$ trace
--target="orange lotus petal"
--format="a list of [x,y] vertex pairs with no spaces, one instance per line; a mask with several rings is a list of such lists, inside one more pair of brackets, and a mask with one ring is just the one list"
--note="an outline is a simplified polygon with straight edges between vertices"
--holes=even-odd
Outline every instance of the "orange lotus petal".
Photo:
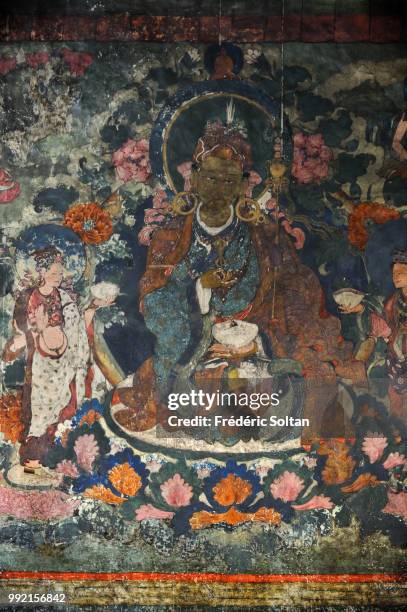
[[240,504],[252,493],[252,485],[247,481],[230,473],[227,477],[222,479],[213,487],[214,499],[220,504],[224,506],[230,506],[233,504]]
[[113,486],[121,493],[130,496],[134,496],[139,490],[141,488],[142,482],[140,477],[127,461],[126,463],[114,466],[109,472],[108,477]]
[[356,492],[368,486],[375,486],[379,484],[377,477],[373,475],[368,473],[364,473],[359,476],[353,483],[340,489],[345,493],[351,493]]
[[102,501],[111,504],[115,504],[115,505],[124,503],[127,499],[117,496],[107,488],[100,484],[99,485],[95,485],[89,488],[84,491],[84,496],[90,498]]
[[206,511],[195,512],[189,521],[192,529],[200,529],[209,526],[222,523],[234,526],[248,522],[260,522],[278,525],[281,521],[281,515],[273,509],[261,508],[256,513],[244,513],[233,507],[222,513],[213,513]]
[[81,426],[86,423],[86,424],[90,425],[97,421],[101,418],[101,415],[96,411],[92,409],[90,411],[85,414],[82,418],[80,422],[80,426]]

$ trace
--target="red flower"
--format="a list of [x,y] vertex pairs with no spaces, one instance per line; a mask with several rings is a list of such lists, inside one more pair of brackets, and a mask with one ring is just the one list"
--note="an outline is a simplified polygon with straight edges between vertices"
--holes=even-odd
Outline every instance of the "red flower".
[[45,64],[49,62],[50,58],[50,57],[49,53],[45,52],[38,52],[36,53],[27,53],[25,57],[27,64],[32,68],[36,69],[40,66]]
[[10,174],[5,170],[0,169],[0,203],[3,204],[10,202],[16,198],[20,195],[20,184],[13,180]]
[[113,231],[112,221],[109,215],[96,203],[85,203],[79,204],[72,207],[66,212],[63,224],[71,229],[81,237],[82,241],[88,244],[101,244],[109,239]]
[[63,48],[62,51],[63,57],[65,61],[68,65],[70,73],[75,76],[82,76],[93,61],[93,57],[91,54],[87,53],[74,52],[67,48]]
[[17,61],[16,63],[16,58],[9,58],[2,56],[0,59],[0,73],[1,75],[5,75],[12,70],[16,68]]
[[400,213],[396,210],[377,203],[365,203],[367,202],[356,205],[350,215],[348,225],[348,239],[351,244],[361,250],[363,251],[369,238],[368,231],[365,226],[366,221],[370,219],[378,224],[383,224],[388,221],[397,219],[400,217]]

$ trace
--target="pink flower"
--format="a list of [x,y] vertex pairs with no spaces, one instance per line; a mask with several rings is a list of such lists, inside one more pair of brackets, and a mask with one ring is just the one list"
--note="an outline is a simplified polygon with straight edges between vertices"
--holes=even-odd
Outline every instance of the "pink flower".
[[60,491],[55,490],[37,491],[24,491],[15,489],[8,487],[0,487],[0,514],[13,516],[20,519],[53,520],[72,516],[75,510],[79,505],[81,501],[70,499],[68,495]]
[[387,339],[391,334],[391,330],[386,321],[380,316],[376,312],[372,312],[371,317],[371,335],[375,338],[382,338]]
[[298,505],[293,505],[293,508],[299,511],[303,511],[317,509],[332,509],[333,504],[330,498],[322,495],[312,497],[308,502]]
[[315,457],[305,456],[303,460],[304,465],[308,468],[310,469],[314,469],[315,468],[317,464],[317,460]]
[[396,453],[390,453],[389,455],[383,464],[383,467],[388,470],[398,466],[401,465],[407,465],[407,461],[405,457],[398,452],[394,452]]
[[157,473],[161,468],[163,464],[163,462],[156,459],[150,459],[152,460],[146,462],[146,466],[148,469],[150,473]]
[[365,454],[369,457],[370,463],[375,463],[382,455],[384,450],[388,445],[387,440],[384,436],[377,437],[365,437],[362,445],[362,449]]
[[192,171],[192,162],[185,162],[176,167],[178,171],[181,174],[184,180],[184,189],[185,191],[189,191],[191,187],[190,183],[190,179]]
[[308,156],[314,156],[318,154],[324,145],[324,140],[322,134],[314,134],[306,137],[305,149]]
[[294,136],[294,150],[293,157],[292,174],[299,183],[306,184],[323,181],[328,175],[329,169],[329,163],[333,158],[333,153],[325,144],[322,134],[308,135],[299,133]]
[[166,192],[162,189],[160,189],[154,194],[153,199],[153,208],[161,209],[169,206],[169,204]]
[[146,226],[141,229],[138,235],[138,240],[141,245],[147,246],[150,244],[152,236],[157,228],[157,226],[155,226],[149,225],[151,226]]
[[0,169],[0,203],[4,204],[12,201],[17,198],[20,194],[20,184],[13,180],[10,174],[6,170]]
[[149,143],[145,138],[137,141],[129,140],[119,149],[113,153],[112,160],[115,167],[118,178],[124,182],[135,180],[139,182],[146,183],[151,174],[151,170],[149,158]]
[[304,487],[304,483],[302,479],[300,479],[298,475],[292,472],[286,471],[270,485],[270,490],[274,498],[281,499],[285,502],[295,501]]
[[325,145],[324,145],[320,148],[319,153],[319,158],[323,161],[330,162],[333,158],[333,153],[331,149]]
[[306,135],[303,133],[299,132],[295,134],[293,139],[294,143],[294,153],[295,155],[296,151],[300,150],[306,146]]
[[74,52],[67,48],[63,48],[62,51],[63,57],[65,61],[68,65],[70,73],[74,76],[82,76],[90,65],[93,63],[93,57],[91,54],[87,53]]
[[294,237],[295,241],[294,240],[294,245],[296,249],[301,249],[305,242],[305,234],[302,229],[298,228],[292,228],[290,223],[287,219],[282,222],[282,226],[286,232],[288,234]]
[[84,434],[78,437],[74,445],[74,450],[76,454],[78,465],[83,469],[91,473],[94,461],[99,453],[99,447],[95,438],[93,434]]
[[395,493],[388,491],[388,501],[387,505],[383,508],[382,512],[389,513],[393,515],[400,516],[404,518],[407,522],[407,493],[403,492]]
[[210,474],[212,470],[208,467],[202,467],[197,469],[197,477],[202,480],[202,479],[207,478]]
[[38,52],[36,53],[27,53],[25,57],[27,64],[32,68],[36,69],[41,65],[43,65],[49,62],[50,58],[50,57],[49,53],[45,52]]
[[152,208],[150,209],[146,209],[144,215],[144,221],[146,224],[157,223],[157,224],[161,222],[165,219],[165,216],[157,209]]
[[170,506],[177,507],[182,507],[188,505],[193,495],[193,491],[191,486],[183,480],[181,476],[178,473],[161,485],[161,493],[164,499]]
[[146,520],[151,519],[171,519],[175,514],[172,512],[160,510],[156,508],[150,504],[144,504],[137,509],[135,514],[138,521]]
[[261,183],[262,180],[260,175],[256,172],[254,171],[250,171],[248,179],[248,184],[247,189],[245,195],[250,198],[252,197],[252,194],[254,187]]
[[69,477],[74,478],[78,477],[79,473],[79,472],[75,464],[70,460],[63,460],[63,461],[59,463],[56,467],[56,472],[57,472]]
[[12,70],[16,68],[17,61],[16,63],[16,58],[8,58],[4,56],[3,55],[0,59],[0,73],[1,75],[5,75]]

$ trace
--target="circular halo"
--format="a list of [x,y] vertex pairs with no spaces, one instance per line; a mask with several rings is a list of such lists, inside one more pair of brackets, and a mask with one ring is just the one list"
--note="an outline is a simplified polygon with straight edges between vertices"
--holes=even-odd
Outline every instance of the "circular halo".
[[[184,180],[177,168],[185,162],[190,162],[197,142],[204,132],[207,121],[225,117],[227,103],[233,100],[235,108],[235,118],[244,122],[247,132],[247,139],[252,146],[253,168],[263,179],[267,178],[268,162],[273,158],[273,146],[269,137],[270,129],[275,133],[275,137],[279,137],[280,115],[280,104],[270,98],[262,91],[240,81],[210,81],[195,84],[182,90],[170,100],[159,116],[151,134],[150,143],[150,157],[153,173],[175,193],[184,191]],[[289,161],[292,156],[292,141],[288,121],[284,117],[284,151]]]
[[52,224],[45,224],[28,228],[21,233],[15,241],[17,270],[24,267],[24,264],[29,262],[33,252],[44,248],[51,245],[58,249],[63,254],[64,266],[73,283],[77,283],[83,275],[86,263],[86,257],[84,245],[78,236],[73,231],[66,227]]

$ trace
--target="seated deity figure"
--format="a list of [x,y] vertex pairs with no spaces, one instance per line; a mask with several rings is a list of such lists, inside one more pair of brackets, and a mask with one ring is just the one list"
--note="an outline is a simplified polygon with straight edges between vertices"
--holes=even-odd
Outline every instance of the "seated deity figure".
[[[135,432],[146,431],[165,421],[167,394],[177,388],[180,377],[203,386],[213,384],[212,389],[227,379],[227,389],[239,387],[239,380],[262,379],[279,372],[279,387],[285,375],[322,382],[334,389],[338,376],[352,377],[355,371],[351,363],[352,347],[340,337],[340,321],[326,311],[323,291],[314,272],[301,263],[291,237],[279,228],[275,216],[266,214],[244,214],[247,199],[248,179],[252,164],[252,150],[241,128],[217,120],[208,123],[194,150],[189,192],[176,195],[173,203],[174,215],[166,225],[155,231],[149,248],[146,270],[139,286],[141,310],[148,328],[155,336],[154,354],[144,362],[132,378],[132,384],[117,388],[113,397],[114,418],[125,429]],[[320,397],[309,392],[305,402],[305,409],[323,411]],[[334,395],[333,389],[331,395],[324,393],[328,404]]]

